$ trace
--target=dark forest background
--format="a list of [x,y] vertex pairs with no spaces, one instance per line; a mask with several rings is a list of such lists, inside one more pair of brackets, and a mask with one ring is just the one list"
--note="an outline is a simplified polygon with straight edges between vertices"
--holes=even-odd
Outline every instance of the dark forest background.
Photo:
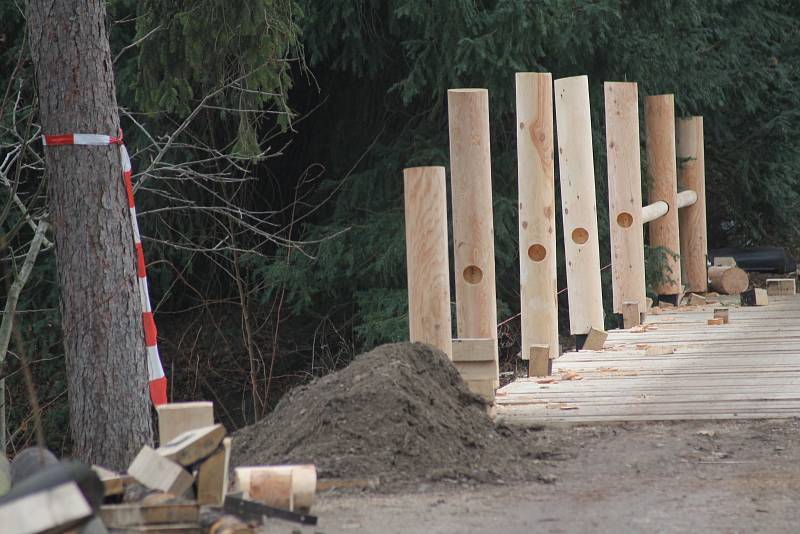
[[[498,315],[502,321],[519,312],[518,285],[514,72],[549,71],[555,77],[589,75],[602,264],[609,264],[602,81],[638,81],[640,95],[675,93],[677,115],[704,115],[709,234],[710,246],[780,245],[798,250],[800,147],[800,2],[779,0],[195,0],[109,0],[109,23],[121,117],[138,185],[137,200],[163,361],[174,400],[207,399],[217,402],[217,414],[230,430],[261,418],[287,388],[346,365],[354,355],[382,343],[408,339],[401,169],[417,165],[448,165],[446,90],[458,87],[486,87],[490,93]],[[54,256],[51,251],[40,258],[21,300],[12,354],[26,353],[31,361],[49,445],[56,451],[69,451],[67,397],[61,344]],[[1,145],[12,146],[11,123],[36,119],[35,95],[20,3],[0,3],[0,77],[10,105],[3,107]],[[11,447],[18,448],[32,440],[32,422],[17,357],[9,357],[4,370]],[[18,222],[11,213],[1,227],[3,298],[29,234],[9,232]],[[502,360],[508,369],[519,349],[514,320],[501,329]],[[23,166],[20,195],[40,195],[41,172]],[[171,149],[159,157],[154,147],[178,130]],[[210,148],[226,155],[225,164],[197,156]],[[194,160],[193,172],[165,164]],[[561,327],[567,332],[566,297],[561,300]],[[651,273],[657,272],[658,254],[647,254]],[[564,287],[563,254],[559,254],[559,287]],[[233,223],[231,205],[248,214]],[[9,192],[0,189],[0,202],[5,206]]]

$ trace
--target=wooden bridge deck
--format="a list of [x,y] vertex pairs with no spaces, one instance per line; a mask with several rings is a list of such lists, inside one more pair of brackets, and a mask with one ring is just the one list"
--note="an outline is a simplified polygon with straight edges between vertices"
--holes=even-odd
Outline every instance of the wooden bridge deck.
[[497,391],[497,416],[511,423],[633,421],[646,420],[769,418],[800,417],[800,295],[784,297],[771,297],[766,307],[741,307],[730,305],[730,324],[714,326],[706,325],[716,305],[679,308],[648,316],[646,323],[636,331],[616,330],[610,332],[604,350],[566,353],[553,362],[554,383],[542,383],[541,379],[519,379]]

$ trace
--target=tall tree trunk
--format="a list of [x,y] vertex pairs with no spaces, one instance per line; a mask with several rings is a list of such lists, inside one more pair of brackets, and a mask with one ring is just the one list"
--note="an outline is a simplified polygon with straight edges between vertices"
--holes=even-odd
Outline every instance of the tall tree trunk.
[[[135,266],[135,252],[123,181],[119,151],[117,146],[52,146],[45,149],[51,219],[54,229],[70,406],[70,421],[75,457],[112,468],[124,469],[142,445],[153,442],[143,330]],[[41,123],[45,134],[88,133],[118,135],[119,125],[111,55],[106,28],[106,13],[104,0],[29,0],[26,14],[39,95]]]

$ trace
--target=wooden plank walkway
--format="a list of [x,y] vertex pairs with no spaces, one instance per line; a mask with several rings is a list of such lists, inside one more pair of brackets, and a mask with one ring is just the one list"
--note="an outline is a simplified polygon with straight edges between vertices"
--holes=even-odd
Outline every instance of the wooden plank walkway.
[[517,424],[550,422],[575,423],[614,421],[700,419],[777,418],[800,416],[800,295],[785,297],[771,297],[767,307],[742,307],[730,305],[730,324],[715,326],[706,325],[715,307],[724,307],[719,304],[700,307],[684,307],[649,315],[645,324],[637,329],[610,331],[604,350],[566,353],[553,362],[555,383],[539,383],[541,379],[518,379],[497,392],[497,413],[498,419]]

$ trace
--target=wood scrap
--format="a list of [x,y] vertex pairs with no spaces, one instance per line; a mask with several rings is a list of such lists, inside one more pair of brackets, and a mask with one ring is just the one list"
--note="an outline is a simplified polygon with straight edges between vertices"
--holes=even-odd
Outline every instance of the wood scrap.
[[720,293],[732,295],[739,294],[747,289],[749,284],[749,276],[745,271],[737,267],[731,266],[713,266],[708,269],[709,281],[709,285],[716,291]]
[[120,528],[132,526],[160,524],[176,524],[197,523],[199,516],[199,505],[195,502],[190,503],[156,504],[118,504],[101,506],[99,514],[106,526],[110,528]]
[[741,293],[741,302],[742,306],[767,306],[769,302],[767,291],[761,288],[751,288]]
[[162,456],[183,466],[189,466],[211,455],[220,445],[226,434],[225,429],[222,424],[218,424],[187,431],[174,438],[174,439],[158,448],[156,452]]
[[582,350],[598,351],[602,350],[608,335],[606,331],[596,328],[590,328],[583,345]]
[[150,447],[144,446],[128,468],[128,474],[145,486],[178,496],[185,494],[192,487],[193,477],[180,465],[161,455]]
[[130,475],[124,474],[120,474],[93,464],[92,469],[97,475],[104,487],[105,497],[116,495],[120,495],[124,493],[126,485],[129,485],[134,479]]
[[724,325],[729,323],[729,308],[716,308],[713,312],[713,318],[721,318]]
[[197,499],[200,504],[206,504],[220,506],[224,503],[225,496],[229,483],[228,476],[230,459],[231,445],[231,438],[224,438],[220,447],[199,466],[197,478]]

